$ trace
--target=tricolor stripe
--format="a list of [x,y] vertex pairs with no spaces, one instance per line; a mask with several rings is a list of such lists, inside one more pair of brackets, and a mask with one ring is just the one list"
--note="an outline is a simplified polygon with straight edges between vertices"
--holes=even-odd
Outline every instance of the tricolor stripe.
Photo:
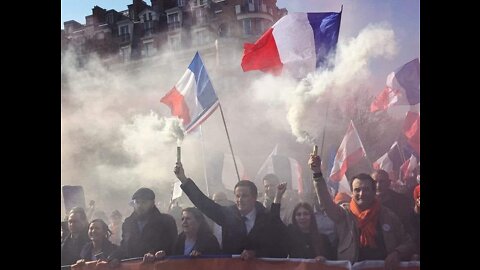
[[387,77],[386,86],[382,92],[376,96],[370,107],[370,111],[373,112],[380,110],[385,110],[393,105],[414,105],[420,103],[420,74],[419,59],[416,58],[402,66],[395,71],[390,73]]
[[330,176],[330,180],[339,182],[345,174],[349,167],[350,167],[359,161],[363,156],[367,156],[365,150],[354,125],[352,120],[350,124],[344,137],[342,141],[335,157],[334,164]]
[[389,174],[390,179],[394,180],[398,179],[398,173],[402,164],[402,157],[399,146],[397,141],[395,141],[387,152],[378,159],[372,164],[374,169],[377,170],[381,169],[385,171]]
[[334,51],[337,44],[341,17],[341,13],[331,12],[325,13],[290,13],[279,20],[269,29],[253,44],[244,44],[244,51],[241,66],[244,71],[259,70],[277,75],[284,72],[288,72],[295,77],[302,77],[320,67],[324,65],[330,52]]
[[279,178],[281,182],[287,182],[287,189],[289,186],[292,190],[296,190],[300,193],[304,192],[302,172],[301,166],[297,160],[283,155],[278,155],[277,150],[279,145],[276,145],[273,150],[266,159],[258,171],[255,177],[253,180],[256,185],[262,187],[263,185],[263,177],[267,174],[273,173]]
[[177,116],[183,120],[183,124],[187,133],[188,133],[204,122],[215,110],[218,106],[219,102],[204,65],[197,51],[194,57],[188,68],[176,84],[160,101],[170,107],[172,115]]
[[408,143],[414,150],[419,156],[420,154],[420,114],[416,112],[410,111],[408,111],[404,122],[403,131]]

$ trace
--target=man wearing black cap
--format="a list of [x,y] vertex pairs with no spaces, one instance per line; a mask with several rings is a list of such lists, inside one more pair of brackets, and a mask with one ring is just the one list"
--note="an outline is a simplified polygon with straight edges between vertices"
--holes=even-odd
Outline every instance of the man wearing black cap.
[[[132,258],[137,257],[144,257],[144,260],[159,251],[164,250],[168,256],[171,254],[174,243],[177,237],[177,229],[173,217],[167,214],[160,213],[159,209],[155,205],[155,194],[150,188],[140,188],[132,196],[134,211],[130,216],[125,219],[122,228],[122,238],[119,252],[111,256],[116,259]],[[114,264],[119,263],[116,260]]]

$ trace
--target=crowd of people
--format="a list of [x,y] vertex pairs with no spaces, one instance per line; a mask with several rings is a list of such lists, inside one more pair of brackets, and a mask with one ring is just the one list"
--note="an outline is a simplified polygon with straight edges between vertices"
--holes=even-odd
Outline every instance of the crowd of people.
[[263,199],[259,198],[257,186],[249,180],[241,180],[234,186],[234,201],[229,200],[225,193],[217,192],[210,198],[203,193],[192,179],[187,177],[181,161],[175,164],[174,173],[181,183],[181,187],[195,207],[180,208],[178,204],[172,206],[169,213],[161,213],[155,203],[155,192],[143,186],[132,195],[133,212],[124,221],[121,213],[115,209],[108,220],[105,214],[103,218],[94,217],[90,222],[85,209],[78,207],[71,209],[62,225],[61,265],[83,264],[87,261],[95,261],[99,264],[108,264],[113,267],[119,266],[122,259],[142,257],[144,262],[148,263],[173,255],[197,256],[203,255],[240,254],[240,259],[249,260],[260,257],[281,258],[305,258],[314,259],[320,263],[326,260],[347,260],[353,263],[365,260],[385,260],[385,269],[395,269],[401,261],[420,260],[420,187],[419,183],[406,190],[411,194],[402,194],[392,189],[388,173],[382,170],[376,170],[369,174],[362,173],[349,178],[351,195],[341,192],[332,194],[323,176],[319,156],[311,154],[308,163],[312,173],[313,196],[300,197],[287,188],[287,184],[272,173],[263,177]]

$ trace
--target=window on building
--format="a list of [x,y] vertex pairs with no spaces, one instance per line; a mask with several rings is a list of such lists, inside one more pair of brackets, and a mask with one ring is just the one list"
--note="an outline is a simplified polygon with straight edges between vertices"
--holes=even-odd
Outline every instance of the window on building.
[[124,48],[120,48],[120,56],[122,61],[125,62],[129,60],[130,58],[130,47],[122,47]]
[[180,36],[170,36],[169,39],[170,48],[174,50],[175,49],[179,49],[180,47],[180,43],[181,41]]
[[193,44],[196,45],[203,45],[209,43],[211,40],[210,35],[208,30],[199,30],[201,31],[196,31],[194,34]]
[[147,15],[145,14],[143,14],[143,20],[144,22],[147,21]]
[[130,40],[129,29],[128,25],[125,25],[120,27],[120,31],[119,35],[122,42],[124,42]]
[[149,21],[152,21],[153,20],[152,15],[152,14],[150,11],[148,14]]
[[177,13],[172,13],[174,14],[169,14],[167,18],[167,22],[170,23],[179,22],[179,14]]
[[113,13],[110,13],[108,14],[106,19],[108,24],[113,24]]
[[179,7],[183,7],[185,4],[185,0],[177,0],[177,4]]
[[120,35],[127,34],[129,33],[129,29],[128,25],[123,25],[125,26],[121,26],[120,29]]
[[156,50],[154,47],[154,46],[153,42],[149,42],[144,44],[144,56],[151,56],[155,54]]
[[206,22],[205,21],[205,14],[206,16],[205,12],[203,8],[198,8],[200,9],[197,9],[195,13],[196,13],[197,22],[200,23]]
[[247,19],[243,20],[243,22],[244,34],[249,35],[253,34],[252,33],[252,23],[251,19]]
[[250,12],[255,11],[255,5],[253,0],[248,0],[248,9]]
[[144,24],[145,35],[150,35],[152,33],[153,29],[153,21],[145,21]]
[[228,25],[225,23],[224,23],[219,26],[218,31],[217,33],[219,37],[226,37],[228,34]]

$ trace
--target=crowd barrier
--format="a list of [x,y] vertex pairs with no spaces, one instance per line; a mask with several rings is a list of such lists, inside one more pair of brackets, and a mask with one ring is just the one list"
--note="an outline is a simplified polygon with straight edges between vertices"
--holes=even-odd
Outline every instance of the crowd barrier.
[[[151,263],[143,263],[141,258],[136,258],[124,260],[116,270],[213,270],[312,270],[380,270],[384,269],[384,261],[363,261],[352,264],[348,261],[328,261],[320,263],[312,259],[284,258],[262,258],[246,261],[240,259],[238,255],[227,256],[202,256],[195,258],[187,256],[169,256],[162,260],[158,260]],[[62,266],[62,269],[81,270],[105,270],[110,269],[106,263],[87,262],[83,265]],[[421,265],[419,261],[400,262],[400,270],[419,270]]]

